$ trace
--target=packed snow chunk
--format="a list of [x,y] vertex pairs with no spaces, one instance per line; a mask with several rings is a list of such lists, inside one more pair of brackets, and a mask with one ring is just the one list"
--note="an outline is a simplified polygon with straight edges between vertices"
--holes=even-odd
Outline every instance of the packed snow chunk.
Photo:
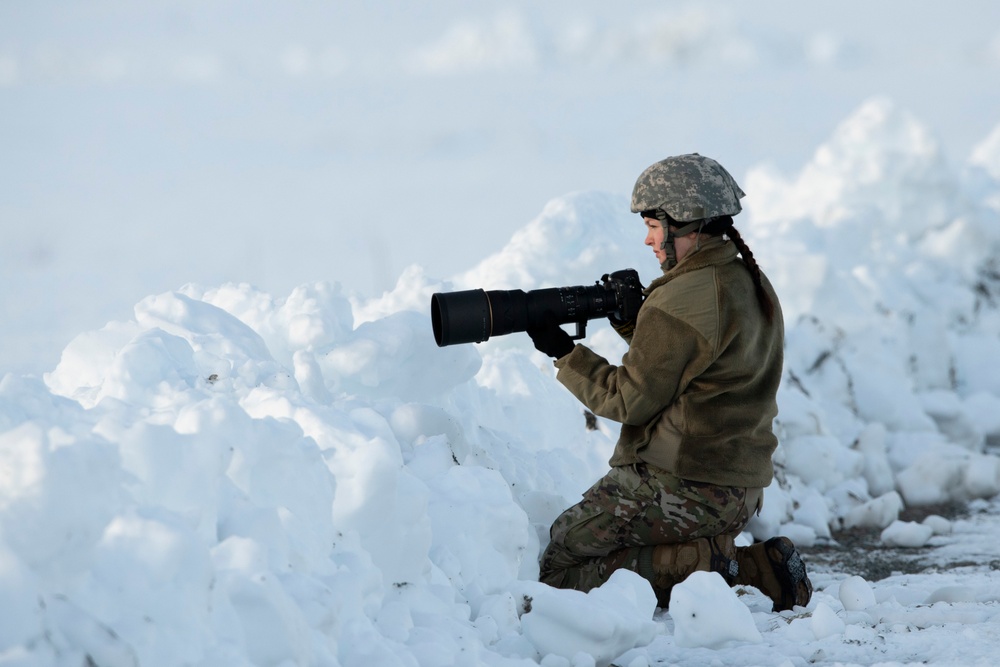
[[342,294],[340,286],[326,282],[319,282],[296,287],[284,301],[276,314],[276,319],[282,326],[282,330],[286,330],[289,348],[296,351],[303,348],[312,348],[333,343],[347,336],[353,328],[353,317],[350,304],[346,297]]
[[792,494],[796,505],[792,512],[792,523],[808,528],[813,534],[810,540],[799,540],[805,545],[811,545],[815,543],[815,539],[821,537],[827,538],[831,537],[829,524],[831,516],[830,500],[815,488],[811,487],[800,487]]
[[991,498],[1000,492],[1000,458],[992,455],[972,454],[969,459],[964,471],[963,480],[963,487],[970,498]]
[[882,421],[890,430],[900,430],[908,428],[931,430],[935,428],[935,422],[925,412],[917,397],[910,391],[900,389],[900,382],[907,377],[908,369],[899,358],[885,354],[880,347],[870,344],[855,354],[850,363],[853,400],[857,405],[859,416],[866,421]]
[[[335,533],[331,508],[339,488],[324,462],[323,455],[312,438],[306,438],[296,422],[261,417],[250,421],[243,413],[232,411],[232,416],[225,421],[241,437],[229,443],[235,450],[226,469],[226,478],[232,483],[233,493],[225,497],[228,502],[220,508],[218,532],[220,538],[236,534],[289,548],[282,556],[284,564],[304,569],[318,566],[326,560]],[[252,393],[246,402],[248,410],[263,410],[265,406]]]
[[114,358],[104,374],[100,390],[96,396],[98,401],[109,396],[128,404],[157,408],[184,402],[183,396],[198,384],[199,374],[194,351],[187,340],[159,329],[153,329],[141,333],[124,346]]
[[942,354],[942,350],[950,349],[948,329],[948,320],[936,309],[918,309],[911,313],[907,313],[907,325],[906,329],[910,358],[910,364],[915,388],[919,390],[931,390],[952,386],[951,354]]
[[356,448],[340,447],[327,463],[336,480],[336,490],[333,505],[333,519],[338,531],[355,530],[359,536],[364,547],[382,572],[387,584],[401,584],[423,580],[431,566],[428,558],[432,537],[431,521],[428,515],[429,492],[425,484],[402,465],[397,444],[377,436],[364,441]]
[[927,525],[897,520],[882,531],[880,539],[885,545],[909,548],[918,548],[926,545],[933,535],[933,529]]
[[110,322],[99,330],[80,333],[63,350],[59,362],[53,371],[45,375],[45,381],[54,393],[79,400],[87,407],[91,407],[93,403],[93,395],[103,382],[108,368],[110,368],[115,357],[124,346],[143,331],[135,322]]
[[719,648],[730,642],[760,643],[762,639],[749,608],[738,598],[734,591],[716,572],[694,572],[681,583],[674,586],[671,593],[669,613],[675,624],[674,637],[678,646],[687,647]]
[[[911,114],[884,97],[877,97],[867,101],[838,127],[831,140],[817,149],[814,159],[803,171],[797,189],[801,199],[799,211],[788,211],[784,217],[797,212],[815,215],[820,226],[835,226],[846,209],[875,206],[887,239],[899,231],[916,238],[935,222],[932,214],[939,209],[937,201],[949,201],[953,184],[941,149],[930,131]],[[872,229],[871,234],[880,233],[880,229]]]
[[168,293],[146,297],[135,307],[136,322],[144,329],[160,329],[184,338],[213,355],[223,359],[270,359],[270,354],[263,340],[255,331],[235,317],[222,309],[210,304],[179,293]]
[[505,638],[520,632],[520,620],[518,616],[517,604],[509,590],[498,594],[487,596],[480,601],[478,612],[475,619],[475,624],[486,643],[494,643],[500,638]]
[[464,441],[460,424],[457,419],[441,408],[418,403],[406,403],[394,409],[387,420],[397,440],[402,444],[412,447],[419,441],[423,442],[432,437],[444,434],[448,442],[453,443]]
[[812,527],[793,522],[781,525],[776,534],[787,537],[797,545],[805,547],[811,547],[815,545],[818,537],[816,532]]
[[423,313],[428,313],[433,293],[452,291],[451,283],[427,278],[424,267],[412,264],[402,270],[393,289],[373,298],[368,299],[356,295],[351,297],[351,304],[355,326],[366,322],[378,320],[395,313],[407,310]]
[[971,498],[990,498],[1000,492],[1000,458],[992,455],[971,453],[955,445],[938,447],[928,452],[897,476],[899,487],[908,505],[933,504],[955,499],[964,500]]
[[964,406],[970,419],[992,445],[1000,441],[1000,397],[991,393],[983,392],[976,392],[966,398]]
[[305,349],[310,350],[340,342],[350,334],[355,325],[349,301],[343,294],[339,285],[321,281],[296,287],[286,299],[277,299],[246,283],[239,284],[229,283],[217,288],[206,289],[192,284],[186,285],[179,291],[190,298],[206,302],[231,314],[260,335],[276,359],[287,365],[295,352]]
[[858,436],[856,447],[863,457],[863,463],[864,477],[868,484],[869,493],[873,496],[881,496],[893,490],[895,486],[895,481],[891,465],[888,458],[886,437],[887,431],[884,425],[876,422],[867,425]]
[[950,391],[937,390],[921,393],[919,397],[924,409],[935,421],[940,431],[948,437],[949,441],[964,447],[972,451],[980,451],[985,441],[985,436],[969,415],[964,405],[958,395]]
[[333,398],[324,382],[322,372],[314,354],[310,351],[304,350],[297,350],[293,353],[292,364],[294,377],[304,395],[315,402],[324,405],[331,403]]
[[594,657],[595,665],[604,666],[629,649],[649,644],[662,630],[662,625],[652,620],[656,605],[656,598],[648,582],[637,574],[626,569],[618,569],[605,584],[587,593],[552,588],[535,582],[521,582],[526,596],[530,598],[530,610],[521,617],[522,631],[543,658],[551,653],[571,661],[580,651]]
[[872,587],[863,577],[856,576],[850,576],[841,582],[839,590],[839,598],[843,606],[846,611],[862,611],[875,605],[876,601]]
[[[553,381],[553,369],[547,359],[541,365],[522,349],[491,349],[484,354],[482,367],[474,380],[480,386],[490,389],[503,406],[502,411],[491,415],[481,409],[478,423],[493,428],[517,433],[527,443],[531,443],[534,448],[561,451],[564,447],[580,451],[582,447],[579,429],[565,427],[569,424],[583,423],[582,407],[578,400],[560,384]],[[596,431],[588,431],[588,440],[600,434]],[[602,465],[609,455],[601,453]],[[539,412],[539,406],[544,406],[544,413]]]
[[783,488],[775,479],[769,486],[765,487],[763,503],[759,514],[753,514],[750,518],[747,529],[755,539],[763,541],[779,533],[780,528],[790,518],[794,503],[787,489]]
[[945,535],[950,534],[953,530],[952,522],[941,516],[932,514],[927,516],[921,523],[931,528],[934,535]]
[[[623,234],[623,230],[633,229],[638,232],[641,226],[635,216],[630,214],[628,200],[619,194],[586,191],[571,194],[550,200],[540,215],[515,233],[504,247],[455,279],[456,289],[533,289],[558,285],[592,284],[607,272],[632,266],[642,271],[642,264],[636,265],[636,251],[641,248]],[[643,284],[660,274],[656,270]]]
[[844,528],[869,527],[884,529],[897,519],[904,506],[902,498],[897,492],[892,491],[877,498],[870,500],[859,506],[852,508],[844,519]]
[[261,572],[251,576],[233,575],[223,576],[218,584],[237,619],[237,639],[241,641],[240,651],[251,664],[313,664],[313,641],[308,623],[303,615],[302,610],[278,577],[271,573]]
[[[887,455],[893,470],[897,473],[915,465],[925,457],[933,458],[947,452],[947,458],[952,458],[959,461],[964,459],[968,452],[963,448],[948,443],[945,437],[934,426],[932,430],[913,430],[909,428],[897,431],[887,432]],[[936,462],[932,460],[923,465],[934,468]],[[952,479],[948,480],[946,475],[945,479],[956,485],[959,481]],[[905,500],[909,502],[905,493],[901,493]],[[901,491],[897,484],[895,488]]]
[[537,544],[525,513],[514,500],[507,484],[498,472],[475,466],[452,466],[442,476],[429,482],[430,500],[428,507],[433,533],[433,540],[430,552],[431,560],[447,575],[453,586],[472,601],[499,591],[517,577],[523,560],[536,558]]
[[819,602],[813,611],[810,620],[810,627],[816,639],[820,640],[831,636],[843,634],[845,630],[846,626],[845,622],[828,606],[824,602]]
[[156,425],[142,422],[124,431],[119,443],[123,469],[136,477],[128,487],[137,501],[183,513],[196,522],[204,521],[207,537],[216,537],[216,509],[220,479],[225,473],[233,453],[225,437],[203,437],[199,434],[181,434],[168,426]]
[[116,448],[102,440],[78,440],[55,426],[46,432],[38,423],[29,422],[0,435],[0,523],[3,540],[25,565],[44,578],[61,582],[80,573],[90,566],[92,549],[123,502],[121,466]]
[[955,370],[955,381],[958,391],[963,394],[988,393],[995,396],[1000,395],[1000,376],[994,370],[1000,366],[1000,343],[995,332],[972,333],[962,335],[961,345],[954,346],[952,350]]
[[[89,584],[78,597],[86,608],[100,610],[100,616],[113,622],[117,634],[136,651],[141,664],[159,665],[180,664],[197,660],[203,647],[194,639],[201,636],[210,619],[213,576],[210,554],[203,541],[192,532],[181,518],[165,511],[151,509],[140,511],[130,511],[110,522],[95,551],[94,566]],[[175,637],[188,637],[189,641],[177,642]],[[150,632],[150,628],[158,628],[159,632]]]
[[863,457],[857,452],[846,447],[835,438],[827,435],[808,435],[794,438],[782,443],[785,450],[785,464],[787,471],[806,480],[820,491],[824,491],[836,485],[845,479],[853,478],[861,475],[863,468]]
[[481,356],[472,346],[462,345],[439,348],[435,344],[429,315],[405,311],[378,320],[361,324],[348,342],[317,354],[317,360],[329,388],[334,394],[345,393],[366,397],[382,398],[390,396],[406,401],[424,401],[444,393],[474,377],[481,365]]
[[41,648],[46,654],[50,650],[61,658],[57,661],[42,661],[40,652],[32,653],[33,660],[24,662],[4,661],[4,665],[36,665],[79,664],[134,666],[142,664],[152,667],[166,667],[171,664],[176,664],[176,655],[167,655],[164,659],[147,655],[145,662],[137,650],[116,632],[114,628],[89,610],[62,594],[46,595],[40,602],[44,605],[47,628],[45,634],[46,640]]
[[915,462],[897,475],[898,488],[907,506],[926,505],[946,502],[963,494],[963,480],[968,452],[956,446],[939,446],[928,451]]
[[977,595],[976,590],[968,586],[954,585],[940,588],[932,592],[925,601],[925,604],[934,604],[940,602],[948,603],[977,602]]

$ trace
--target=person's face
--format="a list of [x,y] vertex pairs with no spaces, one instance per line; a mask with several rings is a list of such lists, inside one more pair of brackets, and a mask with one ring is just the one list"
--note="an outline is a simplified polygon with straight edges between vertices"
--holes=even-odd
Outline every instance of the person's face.
[[[658,261],[661,265],[667,260],[666,251],[661,248],[666,235],[663,222],[655,218],[643,218],[647,229],[645,244],[653,249]],[[676,254],[676,262],[682,260],[697,243],[698,232],[693,232],[686,235],[674,237],[674,246]],[[674,232],[677,228],[672,228]]]
[[661,221],[655,218],[644,217],[643,219],[647,229],[647,233],[644,244],[652,248],[660,264],[667,260],[665,251],[661,249],[665,235],[665,230]]

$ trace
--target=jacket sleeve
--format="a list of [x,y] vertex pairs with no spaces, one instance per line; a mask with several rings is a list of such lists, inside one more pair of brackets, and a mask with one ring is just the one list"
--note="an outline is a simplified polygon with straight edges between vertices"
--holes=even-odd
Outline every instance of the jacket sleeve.
[[647,304],[640,310],[629,351],[623,356],[621,365],[616,366],[583,345],[577,345],[573,351],[556,362],[558,380],[588,408],[597,415],[625,424],[640,425],[647,423],[677,399],[689,382],[711,364],[712,346],[695,328],[652,304]]

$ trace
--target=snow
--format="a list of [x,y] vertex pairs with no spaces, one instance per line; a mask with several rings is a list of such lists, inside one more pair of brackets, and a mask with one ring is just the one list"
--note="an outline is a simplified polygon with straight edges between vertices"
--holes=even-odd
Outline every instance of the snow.
[[614,573],[605,584],[586,593],[557,590],[540,583],[522,584],[522,599],[526,600],[526,609],[521,618],[521,629],[536,651],[554,665],[553,655],[576,663],[583,661],[605,667],[615,658],[636,645],[647,645],[662,630],[662,626],[651,618],[656,607],[655,595],[646,581],[632,571],[620,570]]
[[886,545],[912,548],[925,546],[934,534],[933,527],[920,523],[896,520],[883,530],[880,536],[881,541]]
[[674,622],[674,638],[678,646],[691,648],[696,647],[719,648],[727,644],[761,643],[762,638],[749,609],[717,573],[695,572],[671,590],[670,615]]
[[[378,56],[358,45],[375,15],[357,11],[358,28],[335,47],[315,36],[309,11],[276,26],[284,44],[249,30],[278,55],[271,71],[217,26],[225,11],[217,2],[169,15],[163,29],[135,23],[160,47],[192,24],[214,36],[220,49],[150,50],[134,38],[94,52],[38,10],[5,5],[0,26],[0,99],[16,109],[14,128],[46,126],[47,100],[80,93],[68,124],[99,126],[93,136],[58,123],[55,137],[29,145],[13,134],[0,164],[14,194],[2,205],[7,285],[0,393],[0,663],[15,665],[618,665],[991,664],[1000,642],[1000,583],[995,572],[1000,510],[1000,278],[1000,118],[996,114],[996,77],[997,12],[988,2],[959,29],[942,19],[922,44],[973,44],[968,51],[929,53],[953,92],[972,79],[980,104],[955,104],[960,95],[913,95],[899,76],[832,104],[790,109],[823,128],[805,131],[780,113],[764,129],[799,146],[795,151],[758,138],[737,142],[720,114],[682,123],[698,146],[663,129],[679,106],[652,121],[620,116],[584,94],[591,90],[637,105],[644,75],[663,67],[689,83],[715,72],[723,83],[817,76],[834,89],[840,73],[882,71],[874,40],[882,9],[853,34],[839,23],[800,34],[768,32],[731,2],[718,14],[692,7],[630,23],[586,2],[572,20],[516,3],[466,20],[445,2],[421,18],[418,44],[396,23],[385,24],[401,49]],[[538,584],[538,559],[553,519],[606,470],[616,426],[601,419],[589,430],[581,406],[555,380],[551,364],[519,333],[476,346],[435,347],[428,310],[431,293],[465,288],[520,289],[591,283],[607,271],[632,266],[647,283],[659,272],[627,203],[632,180],[648,162],[689,149],[719,157],[749,194],[737,225],[783,300],[787,330],[785,375],[778,397],[776,478],[740,543],[783,533],[804,547],[825,544],[843,526],[880,531],[882,544],[960,566],[867,581],[854,572],[816,568],[811,605],[778,615],[754,588],[729,589],[716,575],[694,576],[675,589],[676,604],[664,613],[642,578],[624,571],[588,595]],[[221,94],[212,127],[116,154],[161,116],[138,114],[114,132],[87,89],[105,90],[109,106],[132,103],[134,89],[160,96],[173,87]],[[310,108],[298,124],[268,125],[274,101],[234,125],[222,111],[258,65],[273,76],[356,93],[339,123]],[[279,159],[280,207],[247,175],[287,149],[238,150],[240,141],[264,129],[259,141],[306,146],[318,136],[344,152],[343,163],[303,175]],[[378,268],[390,279],[376,296],[358,290],[357,274],[385,234],[412,251]],[[378,125],[393,53],[406,53],[400,96],[411,102],[408,123]],[[410,174],[389,206],[365,177],[372,160]],[[902,510],[953,501],[970,505],[970,518],[902,521]],[[551,86],[563,101],[526,118],[511,110],[540,92],[518,92],[526,79]],[[621,357],[625,344],[601,321],[589,325],[587,343],[611,360]],[[102,30],[143,13],[111,2],[91,22]],[[470,93],[441,106],[418,96],[463,81]],[[331,182],[339,182],[364,203],[314,199]],[[747,122],[775,106],[764,93],[745,97]],[[239,158],[237,171],[210,159],[220,142]],[[246,30],[274,16],[255,4],[238,27]],[[597,136],[603,125],[630,126],[637,135]],[[318,220],[329,205],[349,226]],[[286,223],[281,239],[259,220]],[[432,223],[445,200],[451,222]],[[808,21],[789,4],[782,20]],[[8,25],[37,29],[13,38]],[[53,147],[75,136],[68,154]]]
[[838,596],[845,612],[862,611],[875,605],[876,601],[871,585],[861,577],[856,575],[852,575],[841,581],[838,591]]

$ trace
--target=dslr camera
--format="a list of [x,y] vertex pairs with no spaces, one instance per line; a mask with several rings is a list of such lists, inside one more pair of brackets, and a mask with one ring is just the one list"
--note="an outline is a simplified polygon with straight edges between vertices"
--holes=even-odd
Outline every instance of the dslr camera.
[[621,322],[634,321],[643,300],[642,287],[635,269],[624,269],[603,275],[594,285],[558,287],[526,291],[520,290],[501,290],[487,291],[480,289],[432,294],[431,315],[435,342],[441,347],[457,344],[483,342],[491,337],[526,331],[531,326],[543,323],[547,312],[551,312],[558,324],[576,323],[576,334],[572,337],[575,341],[584,337],[587,320],[605,317]]

